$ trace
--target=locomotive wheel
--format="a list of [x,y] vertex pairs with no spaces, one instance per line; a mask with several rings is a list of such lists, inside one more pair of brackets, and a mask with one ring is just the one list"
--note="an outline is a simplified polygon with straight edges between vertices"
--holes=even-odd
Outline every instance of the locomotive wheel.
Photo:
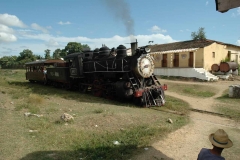
[[78,85],[79,92],[81,92],[81,93],[87,90],[85,89],[86,87],[80,83]]
[[46,85],[47,85],[48,81],[47,83],[47,80],[44,80],[43,84]]
[[87,85],[85,86],[84,87],[83,92],[86,93],[90,90],[88,88],[90,87]]
[[29,80],[30,83],[34,83],[36,81],[33,80]]
[[94,96],[96,96],[101,97],[103,94],[103,88],[101,82],[97,80],[96,79],[93,83],[92,88],[91,86],[91,91]]
[[144,98],[142,97],[135,97],[134,100],[135,105],[142,107],[146,107],[146,104],[144,102]]
[[65,88],[66,90],[70,90],[71,88],[71,84],[67,84],[69,83],[65,84]]

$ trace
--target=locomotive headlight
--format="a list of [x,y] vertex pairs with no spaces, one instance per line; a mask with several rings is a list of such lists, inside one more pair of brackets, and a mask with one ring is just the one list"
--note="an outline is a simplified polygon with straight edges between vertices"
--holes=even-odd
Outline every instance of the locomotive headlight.
[[146,55],[142,56],[138,58],[137,69],[137,74],[144,78],[147,78],[151,76],[154,70],[154,63],[152,57],[149,55]]
[[152,50],[151,49],[147,47],[144,49],[146,53],[148,53]]

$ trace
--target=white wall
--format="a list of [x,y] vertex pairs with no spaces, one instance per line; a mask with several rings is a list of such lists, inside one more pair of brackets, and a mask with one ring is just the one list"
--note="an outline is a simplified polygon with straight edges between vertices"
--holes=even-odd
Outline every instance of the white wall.
[[218,80],[218,77],[215,76],[210,73],[204,69],[202,68],[156,68],[155,67],[154,72],[155,75],[170,76],[182,77],[195,78],[209,81]]

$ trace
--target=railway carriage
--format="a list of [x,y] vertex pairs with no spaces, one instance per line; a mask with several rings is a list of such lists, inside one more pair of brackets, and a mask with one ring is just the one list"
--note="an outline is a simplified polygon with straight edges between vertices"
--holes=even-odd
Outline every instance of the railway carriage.
[[31,62],[25,64],[26,72],[26,80],[29,80],[31,82],[42,82],[46,81],[46,78],[44,74],[44,69],[47,68],[52,68],[56,66],[57,63],[59,67],[60,66],[65,66],[66,64],[66,62],[62,60],[39,60]]

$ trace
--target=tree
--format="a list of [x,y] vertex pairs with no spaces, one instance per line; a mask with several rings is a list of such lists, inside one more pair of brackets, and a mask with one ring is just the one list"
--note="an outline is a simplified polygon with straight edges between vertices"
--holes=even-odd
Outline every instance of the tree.
[[1,58],[0,59],[0,64],[2,68],[13,68],[18,66],[18,62],[16,62],[17,56],[5,56]]
[[36,57],[31,50],[27,49],[24,49],[21,53],[20,51],[20,56],[17,57],[16,61],[20,62],[18,63],[21,64],[25,64],[27,62],[35,61],[36,59]]
[[90,48],[87,44],[83,45],[81,43],[73,42],[69,42],[65,48],[66,49],[64,49],[67,54],[69,54],[82,51],[83,49],[87,48],[91,49]]
[[68,53],[64,50],[66,49],[62,49],[60,55],[61,57],[65,57],[67,54]]
[[61,58],[61,54],[62,50],[58,48],[59,49],[56,49],[53,53],[53,57],[54,59],[58,59]]
[[203,27],[200,27],[197,32],[192,32],[191,35],[192,39],[195,40],[205,40],[206,38],[205,32]]
[[6,63],[1,66],[3,66],[7,68],[21,68],[23,67],[25,63],[33,61],[37,60],[36,59],[36,57],[31,50],[27,49],[24,49],[23,51],[19,53],[21,55],[17,56],[10,56],[2,57],[5,59],[3,59]]
[[42,59],[44,58],[40,55],[35,55],[36,59]]
[[45,59],[51,59],[50,51],[52,50],[47,49],[43,52],[45,52]]

